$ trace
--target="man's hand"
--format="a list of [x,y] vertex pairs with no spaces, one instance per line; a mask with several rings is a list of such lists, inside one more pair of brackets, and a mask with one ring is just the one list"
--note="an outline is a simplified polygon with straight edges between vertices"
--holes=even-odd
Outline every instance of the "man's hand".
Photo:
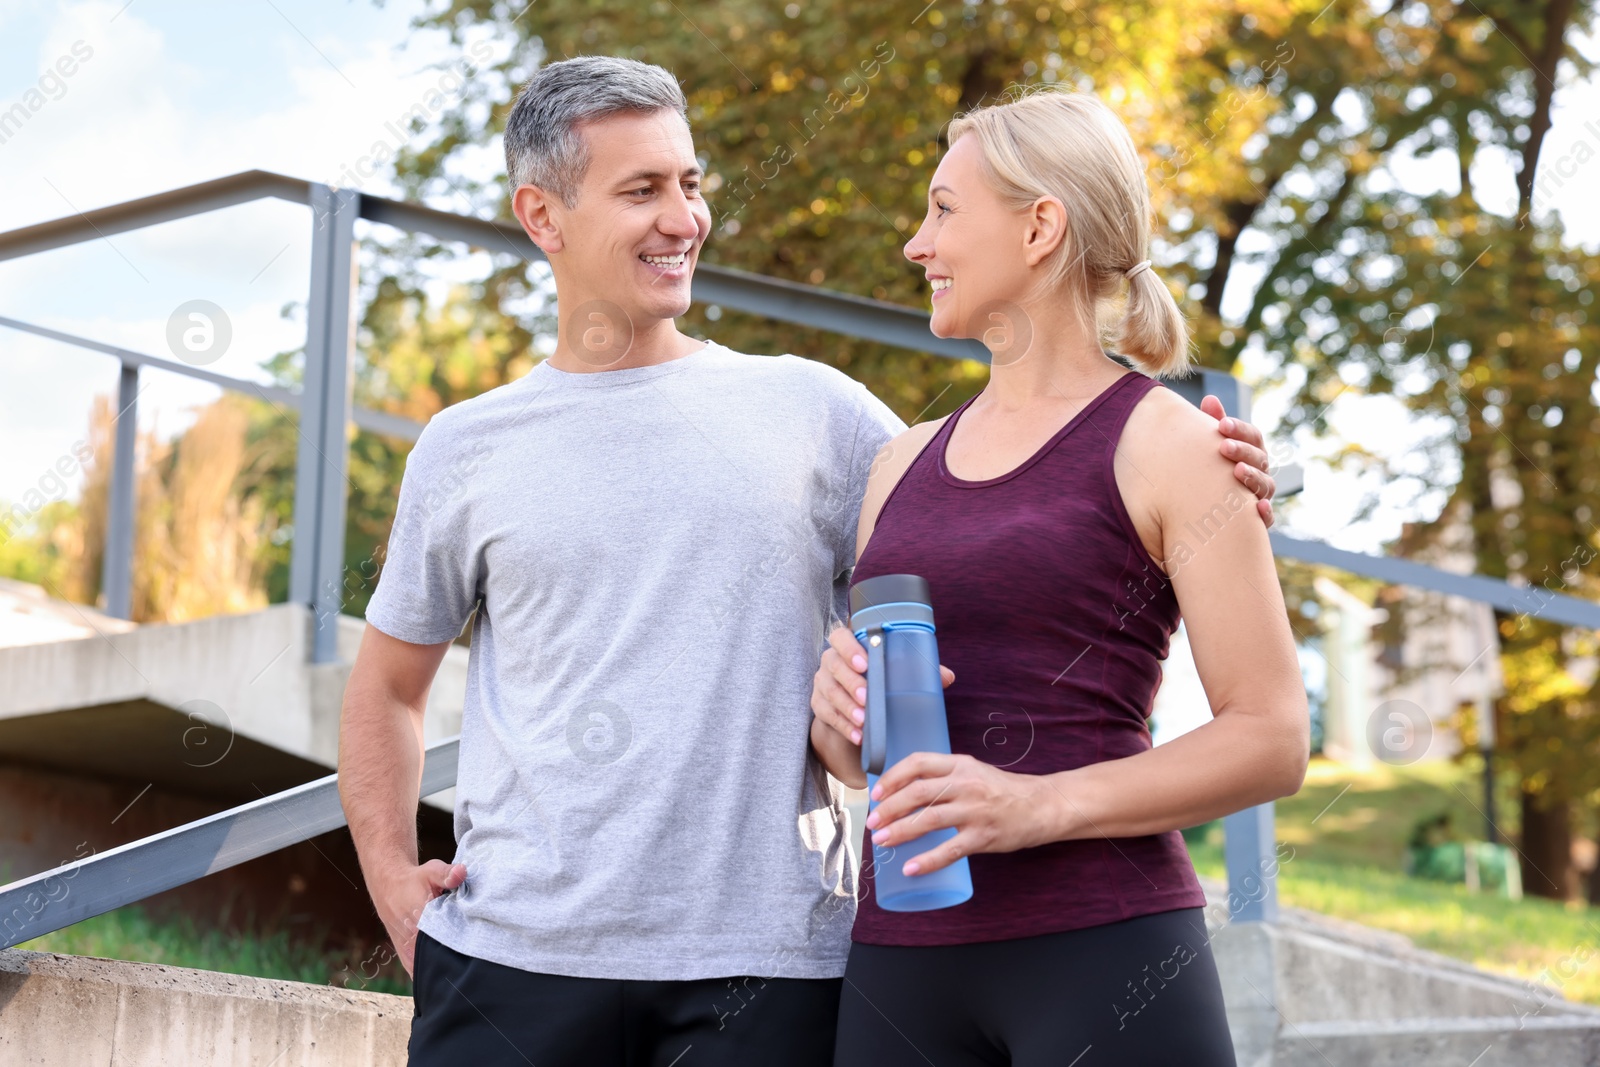
[[1208,395],[1202,399],[1201,410],[1219,420],[1218,428],[1224,439],[1219,449],[1224,458],[1235,461],[1234,474],[1236,479],[1255,494],[1258,513],[1267,527],[1272,527],[1274,520],[1271,501],[1276,489],[1275,482],[1269,473],[1269,458],[1264,448],[1264,438],[1260,430],[1251,423],[1225,415],[1221,402],[1215,395]]
[[415,867],[398,868],[380,880],[368,879],[375,906],[395,947],[396,953],[408,975],[412,975],[417,928],[424,907],[432,899],[461,885],[466,880],[467,870],[464,864],[449,864],[436,859]]

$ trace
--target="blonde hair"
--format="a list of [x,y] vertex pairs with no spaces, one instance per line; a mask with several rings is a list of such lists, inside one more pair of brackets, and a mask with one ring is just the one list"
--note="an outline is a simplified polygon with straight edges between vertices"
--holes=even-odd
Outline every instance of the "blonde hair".
[[954,118],[948,131],[951,146],[968,133],[978,138],[986,175],[1003,201],[1016,210],[1026,210],[1044,195],[1058,198],[1066,209],[1067,233],[1049,266],[1048,283],[1061,287],[1087,326],[1099,332],[1102,310],[1127,280],[1128,294],[1115,341],[1116,349],[1153,377],[1183,374],[1189,366],[1188,333],[1182,313],[1165,283],[1149,268],[1130,272],[1145,260],[1151,229],[1152,209],[1143,166],[1126,126],[1108,105],[1089,93],[1043,87],[999,104],[979,108]]

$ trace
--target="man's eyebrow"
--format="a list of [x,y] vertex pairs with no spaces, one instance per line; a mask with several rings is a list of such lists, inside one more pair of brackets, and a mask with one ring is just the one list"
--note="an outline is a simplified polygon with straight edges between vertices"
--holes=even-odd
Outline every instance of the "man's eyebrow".
[[641,181],[663,181],[703,176],[703,169],[697,164],[686,168],[675,176],[667,172],[654,169],[647,169],[634,172],[619,181],[619,186]]

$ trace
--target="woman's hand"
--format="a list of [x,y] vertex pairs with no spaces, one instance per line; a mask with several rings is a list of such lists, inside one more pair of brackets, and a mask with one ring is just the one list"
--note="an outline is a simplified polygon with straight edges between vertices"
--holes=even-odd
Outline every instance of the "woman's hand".
[[[811,705],[815,718],[858,749],[861,741],[861,725],[865,719],[866,683],[864,672],[867,667],[866,651],[847,626],[838,626],[829,636],[829,648],[824,651],[819,668],[815,675]],[[955,677],[951,670],[941,665],[940,672],[943,686],[949,688]]]
[[867,820],[874,845],[895,847],[938,828],[955,827],[959,832],[946,843],[908,859],[902,870],[908,876],[936,871],[971,853],[1014,851],[1062,838],[1059,813],[1066,803],[1049,777],[1001,770],[970,756],[915,752],[885,771],[871,793],[877,804]]

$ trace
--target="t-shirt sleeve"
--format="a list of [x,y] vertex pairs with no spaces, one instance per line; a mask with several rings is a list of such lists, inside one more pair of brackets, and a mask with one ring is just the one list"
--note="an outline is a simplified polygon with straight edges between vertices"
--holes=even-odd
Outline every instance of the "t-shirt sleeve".
[[459,436],[440,431],[437,419],[426,426],[406,462],[396,513],[377,587],[366,610],[366,621],[393,637],[416,644],[432,644],[455,639],[462,631],[480,597],[481,553],[472,539],[466,482],[480,457],[476,448]]
[[841,511],[841,520],[836,528],[835,563],[835,580],[833,586],[833,616],[829,621],[829,631],[849,617],[848,591],[855,558],[855,546],[861,506],[872,466],[882,447],[908,428],[906,424],[885,404],[864,386],[857,383],[858,399],[856,425],[847,466],[848,479],[845,492],[846,505]]

